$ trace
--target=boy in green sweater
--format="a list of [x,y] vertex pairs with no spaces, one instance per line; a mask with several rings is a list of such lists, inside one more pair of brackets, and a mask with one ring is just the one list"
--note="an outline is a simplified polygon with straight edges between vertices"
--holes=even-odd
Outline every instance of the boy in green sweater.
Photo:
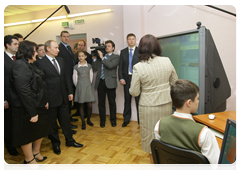
[[171,87],[171,96],[173,104],[177,110],[171,116],[163,117],[158,121],[156,125],[154,130],[156,139],[160,140],[171,145],[186,149],[194,150],[200,152],[208,159],[211,164],[217,164],[220,152],[218,144],[214,135],[208,128],[208,127],[201,124],[195,122],[191,114],[191,113],[195,113],[198,109],[199,99],[199,89],[197,85],[192,82],[188,80],[180,79],[175,82]]

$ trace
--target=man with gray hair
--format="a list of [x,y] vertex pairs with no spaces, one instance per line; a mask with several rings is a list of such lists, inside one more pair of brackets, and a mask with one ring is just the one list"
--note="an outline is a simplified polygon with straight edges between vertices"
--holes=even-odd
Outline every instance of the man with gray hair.
[[[42,60],[38,60],[34,63],[45,75],[45,79],[47,86],[48,98],[49,108],[47,112],[49,113],[51,119],[51,123],[53,128],[53,133],[49,137],[52,143],[53,147],[54,153],[59,154],[61,153],[60,146],[60,142],[58,134],[58,129],[56,121],[57,117],[62,128],[62,130],[66,140],[66,146],[81,147],[84,145],[78,143],[73,139],[72,135],[70,119],[68,108],[68,101],[73,101],[73,92],[70,79],[66,72],[66,68],[65,63],[63,59],[58,57],[59,50],[57,42],[52,40],[50,40],[45,43],[45,47],[46,55]],[[67,93],[68,90],[68,95]]]

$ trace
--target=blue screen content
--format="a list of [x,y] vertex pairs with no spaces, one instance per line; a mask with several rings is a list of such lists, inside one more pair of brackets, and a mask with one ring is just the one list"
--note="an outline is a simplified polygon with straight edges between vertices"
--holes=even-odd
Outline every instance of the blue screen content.
[[221,164],[231,164],[235,162],[236,158],[236,128],[234,127],[230,124],[228,131],[226,142],[224,148],[224,152],[222,158],[222,160]]
[[[171,37],[163,38],[158,39],[162,49],[162,56],[167,57],[170,59],[175,69],[179,79],[186,79],[193,82],[198,86],[199,86],[199,34],[198,32],[196,33],[192,33],[181,35]],[[198,114],[198,111],[195,113]]]

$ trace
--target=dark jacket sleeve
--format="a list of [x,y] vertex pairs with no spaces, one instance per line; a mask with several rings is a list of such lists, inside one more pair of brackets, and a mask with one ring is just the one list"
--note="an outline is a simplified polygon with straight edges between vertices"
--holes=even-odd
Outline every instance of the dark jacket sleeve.
[[120,55],[120,59],[118,71],[119,80],[123,79],[122,72],[123,74],[123,51],[121,51]]
[[18,64],[13,67],[13,71],[12,75],[14,80],[14,87],[19,98],[20,99],[23,106],[27,112],[29,118],[33,117],[37,115],[37,111],[34,103],[33,100],[31,88],[32,72],[27,65],[22,65]]
[[97,58],[95,62],[93,59],[92,66],[93,72],[99,71],[98,70],[98,66],[99,58]]

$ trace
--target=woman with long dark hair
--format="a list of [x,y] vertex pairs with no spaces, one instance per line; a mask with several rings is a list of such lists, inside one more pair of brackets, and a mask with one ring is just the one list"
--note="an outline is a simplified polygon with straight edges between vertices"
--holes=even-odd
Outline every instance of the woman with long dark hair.
[[21,146],[25,157],[24,163],[38,163],[35,161],[43,161],[48,157],[43,157],[40,153],[40,148],[43,137],[48,135],[51,133],[51,129],[49,119],[46,111],[48,108],[46,85],[44,78],[44,74],[32,64],[36,59],[37,52],[36,51],[37,44],[33,42],[29,41],[21,41],[16,57],[17,60],[14,63],[10,72],[10,89],[12,108],[12,126],[13,124],[12,131],[13,129],[12,144],[14,146]]
[[[133,70],[131,86],[129,90],[132,96],[136,96],[140,95],[139,104],[139,111],[140,131],[142,147],[143,150],[151,154],[150,143],[155,138],[153,130],[157,122],[161,117],[171,115],[172,111],[172,102],[170,94],[170,85],[174,83],[178,78],[175,70],[169,58],[165,57],[161,57],[161,47],[157,39],[152,35],[149,34],[142,37],[140,41],[138,49],[139,51],[139,57],[140,62],[133,66]],[[152,161],[152,156],[150,155],[151,163]]]

